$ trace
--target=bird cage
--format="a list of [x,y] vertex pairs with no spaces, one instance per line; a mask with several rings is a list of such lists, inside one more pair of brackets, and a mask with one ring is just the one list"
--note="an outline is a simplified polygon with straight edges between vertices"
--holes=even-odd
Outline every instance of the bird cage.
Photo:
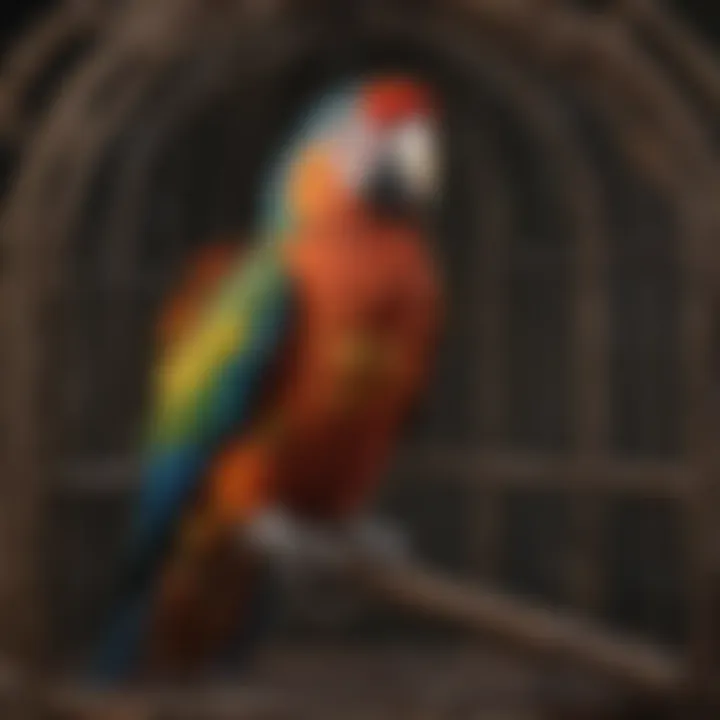
[[[13,667],[56,669],[85,640],[115,556],[128,498],[137,480],[136,443],[147,376],[149,339],[154,313],[188,254],[205,241],[246,233],[255,189],[269,155],[306,99],[337,77],[365,68],[404,67],[429,78],[439,89],[446,111],[447,188],[439,246],[449,291],[449,312],[433,388],[397,459],[383,504],[410,529],[419,553],[463,581],[483,583],[562,613],[581,614],[608,629],[639,636],[669,658],[663,682],[675,690],[689,678],[700,692],[716,674],[713,628],[715,457],[715,303],[718,166],[714,127],[720,107],[717,65],[677,21],[651,2],[629,1],[598,9],[559,0],[367,0],[363,3],[280,0],[138,0],[121,3],[68,3],[17,46],[0,81],[0,130],[14,164],[2,202],[1,330],[3,429],[0,520],[0,646]],[[363,633],[398,630],[398,618],[375,609],[363,621]]]

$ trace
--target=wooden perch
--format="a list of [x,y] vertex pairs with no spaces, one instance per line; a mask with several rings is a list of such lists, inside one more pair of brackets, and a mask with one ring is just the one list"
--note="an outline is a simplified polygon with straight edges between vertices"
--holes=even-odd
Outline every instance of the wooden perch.
[[[592,625],[589,621],[529,605],[503,594],[442,576],[402,554],[389,557],[378,552],[379,548],[356,541],[344,542],[339,538],[300,527],[294,529],[296,541],[302,549],[308,531],[314,541],[299,552],[309,552],[308,559],[321,565],[329,563],[328,569],[374,596],[412,612],[442,618],[514,650],[536,658],[570,662],[592,673],[641,691],[664,694],[681,691],[684,679],[683,665],[650,645],[626,638],[612,636],[607,629]],[[270,556],[287,551],[281,544],[272,543],[272,534],[257,532],[247,538],[253,551]]]
[[[446,620],[498,645],[532,659],[565,662],[599,677],[616,682],[628,690],[655,696],[671,696],[683,691],[684,675],[682,663],[653,647],[625,638],[611,636],[606,630],[566,615],[536,608],[478,585],[473,586],[444,577],[418,564],[407,561],[383,562],[356,562],[346,563],[347,579],[375,597],[413,612]],[[238,707],[248,716],[271,714],[286,706],[284,698],[253,697],[248,691],[210,692],[180,691],[176,693],[126,693],[98,692],[71,685],[56,685],[48,688],[43,704],[61,713],[73,713],[67,717],[105,717],[108,709],[121,713],[118,717],[153,718],[164,712],[176,717],[195,717],[198,712],[214,717],[237,717]],[[293,698],[289,706],[297,708],[301,698]]]
[[[411,611],[442,618],[527,657],[565,661],[594,674],[620,683],[626,689],[661,699],[682,690],[683,673],[679,663],[650,647],[619,638],[612,638],[603,630],[549,611],[538,610],[484,588],[468,586],[439,576],[417,565],[353,564],[349,579],[376,596]],[[76,686],[57,686],[48,691],[45,704],[63,718],[115,718],[125,720],[155,720],[162,717],[184,718],[291,717],[316,717],[303,694],[254,694],[247,689],[212,690],[207,692],[184,689],[165,693],[132,692],[128,693],[96,692]]]
[[305,554],[307,560],[321,569],[325,568],[375,596],[413,612],[440,617],[526,654],[569,661],[594,673],[645,691],[664,693],[679,690],[683,680],[683,668],[673,660],[650,646],[623,638],[613,638],[606,629],[592,626],[588,621],[525,604],[508,596],[480,587],[443,577],[415,562],[398,548],[399,554],[358,537],[349,540],[296,523],[292,517],[277,515],[241,534],[243,546],[262,555],[282,561],[286,552]]
[[533,657],[568,661],[589,671],[637,690],[663,694],[680,691],[683,681],[683,664],[653,647],[625,638],[611,636],[607,630],[550,610],[539,609],[483,587],[466,585],[431,572],[421,566],[407,563],[390,566],[353,566],[353,578],[365,589],[387,601],[413,611],[442,618],[499,644]]

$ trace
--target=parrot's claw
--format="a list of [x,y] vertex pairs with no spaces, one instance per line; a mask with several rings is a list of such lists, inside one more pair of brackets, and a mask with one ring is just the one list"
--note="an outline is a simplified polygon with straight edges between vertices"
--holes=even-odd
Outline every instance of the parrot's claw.
[[361,559],[369,561],[378,561],[385,564],[405,561],[411,556],[411,548],[409,540],[406,534],[396,526],[381,520],[370,520],[354,525],[350,530],[350,542],[353,553]]
[[285,511],[277,509],[264,513],[242,528],[242,540],[252,551],[265,557],[278,568],[291,587],[305,585],[319,579],[341,575],[356,563],[367,564],[395,565],[407,561],[411,555],[410,545],[405,534],[387,522],[374,520],[355,523],[344,527],[327,527],[304,524]]
[[273,556],[291,557],[298,552],[297,531],[289,517],[280,511],[271,511],[260,515],[241,528],[241,540],[247,542],[252,549]]
[[345,555],[338,543],[333,542],[331,537],[327,537],[320,531],[300,523],[287,512],[277,509],[262,514],[242,529],[242,539],[250,544],[251,548],[299,574],[304,574],[303,571],[312,572],[319,568],[324,569],[333,569],[342,565]]

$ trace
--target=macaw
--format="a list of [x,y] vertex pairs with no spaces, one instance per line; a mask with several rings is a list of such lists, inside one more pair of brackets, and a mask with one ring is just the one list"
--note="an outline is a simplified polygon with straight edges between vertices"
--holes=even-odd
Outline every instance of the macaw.
[[442,281],[429,244],[429,222],[439,190],[439,105],[428,85],[407,75],[378,75],[359,79],[323,98],[305,117],[269,178],[252,244],[226,243],[209,249],[192,268],[161,318],[149,427],[143,454],[144,484],[129,534],[128,560],[111,622],[94,662],[95,677],[112,682],[157,677],[194,678],[244,660],[267,628],[277,590],[267,566],[239,538],[300,541],[303,528],[320,528],[367,540],[365,514],[409,412],[427,382],[441,317]]

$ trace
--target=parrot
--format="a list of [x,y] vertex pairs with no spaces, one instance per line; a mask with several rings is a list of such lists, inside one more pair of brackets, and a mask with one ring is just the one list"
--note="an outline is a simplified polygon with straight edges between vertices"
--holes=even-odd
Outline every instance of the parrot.
[[442,316],[443,282],[432,247],[432,219],[437,208],[441,179],[440,102],[429,84],[411,75],[383,73],[353,79],[326,93],[305,112],[261,188],[255,225],[246,242],[230,240],[208,245],[193,259],[159,318],[145,437],[141,449],[141,489],[130,520],[125,558],[110,615],[92,659],[93,678],[110,684],[151,679],[194,680],[247,662],[272,624],[280,590],[271,566],[255,551],[259,545],[287,558],[330,552],[340,544],[313,542],[319,538],[346,539],[377,550],[388,537],[367,513],[409,417],[428,384]]

